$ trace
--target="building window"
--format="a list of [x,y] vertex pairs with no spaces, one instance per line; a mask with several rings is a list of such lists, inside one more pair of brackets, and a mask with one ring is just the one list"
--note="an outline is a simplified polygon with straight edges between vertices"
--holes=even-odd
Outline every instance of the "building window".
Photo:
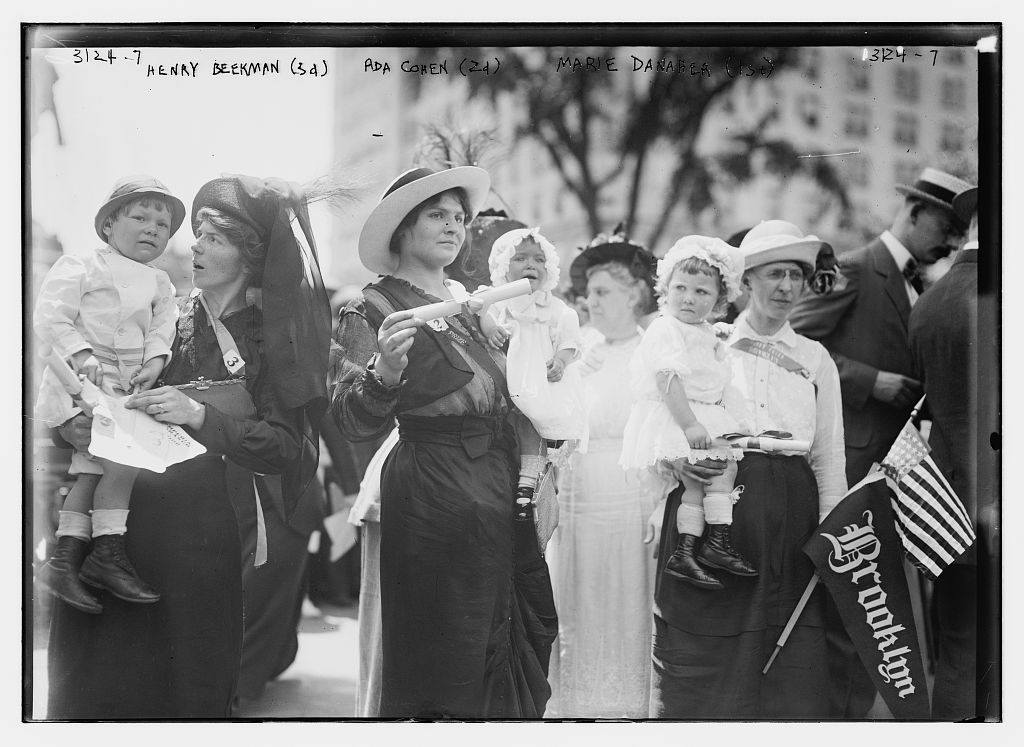
[[847,63],[847,83],[850,90],[858,92],[867,92],[870,88],[870,81],[866,65],[861,61],[857,59],[850,59]]
[[944,78],[941,87],[941,97],[942,105],[948,109],[963,109],[965,102],[965,87],[963,79],[953,78]]
[[870,181],[870,159],[867,155],[861,154],[849,156],[846,170],[847,176],[850,182],[859,187],[867,187]]
[[820,103],[817,95],[809,94],[800,97],[797,101],[798,114],[802,122],[808,127],[814,129],[818,127],[820,119]]
[[920,97],[920,77],[917,70],[911,68],[899,67],[894,69],[895,77],[895,92],[897,96],[904,101],[910,103],[917,102]]
[[806,75],[811,81],[817,81],[820,77],[821,57],[820,50],[812,48],[805,50],[803,62]]
[[844,129],[845,134],[855,138],[863,139],[869,137],[871,124],[871,109],[866,106],[857,104],[849,105],[847,112]]
[[894,175],[896,184],[913,184],[917,176],[918,168],[915,162],[907,160],[900,160],[896,162]]
[[944,151],[958,151],[962,149],[963,145],[963,134],[961,128],[955,124],[947,122],[942,125],[939,148]]
[[894,142],[899,145],[913,147],[917,145],[918,137],[918,120],[916,115],[903,112],[897,112],[896,117],[894,133]]
[[946,64],[954,66],[963,66],[965,63],[965,58],[963,49],[954,47],[955,48],[949,48],[941,49],[938,54]]

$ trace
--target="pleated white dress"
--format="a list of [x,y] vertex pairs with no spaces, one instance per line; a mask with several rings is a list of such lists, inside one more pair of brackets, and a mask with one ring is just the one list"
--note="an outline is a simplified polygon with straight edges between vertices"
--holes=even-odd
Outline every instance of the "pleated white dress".
[[599,337],[585,347],[580,367],[589,410],[590,445],[587,454],[574,454],[559,479],[560,521],[546,555],[551,570],[560,632],[553,652],[549,677],[553,691],[545,717],[562,718],[645,718],[648,710],[655,563],[652,545],[642,543],[647,520],[655,506],[658,492],[641,471],[627,471],[618,466],[624,428],[632,405],[628,389],[629,363],[641,337],[610,343]]

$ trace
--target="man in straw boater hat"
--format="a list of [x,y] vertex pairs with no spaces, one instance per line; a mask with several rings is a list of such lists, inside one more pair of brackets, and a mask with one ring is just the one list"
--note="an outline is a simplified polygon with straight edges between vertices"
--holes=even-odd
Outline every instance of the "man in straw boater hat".
[[935,682],[932,694],[932,717],[937,720],[958,720],[974,718],[978,710],[978,667],[979,569],[986,560],[980,548],[984,546],[986,514],[994,508],[994,491],[980,489],[986,475],[998,474],[994,449],[978,450],[979,418],[983,425],[982,434],[999,430],[991,413],[993,406],[984,379],[998,368],[989,364],[995,352],[994,346],[979,347],[979,330],[987,327],[984,321],[985,301],[979,299],[977,188],[972,187],[955,196],[952,206],[969,225],[967,240],[957,253],[949,271],[929,289],[911,311],[908,334],[917,373],[922,380],[932,421],[929,444],[934,461],[962,501],[982,540],[948,566],[934,582],[932,601],[934,614],[936,646]]
[[[795,331],[822,342],[837,363],[841,381],[848,484],[854,485],[868,473],[873,463],[882,461],[922,394],[921,382],[916,378],[907,335],[909,312],[924,288],[919,273],[922,265],[931,265],[956,249],[967,223],[953,208],[953,198],[973,185],[938,169],[925,167],[914,183],[895,186],[905,198],[889,229],[865,246],[839,256],[840,276],[831,295],[806,296],[792,313],[791,322]],[[864,717],[873,703],[875,691],[847,639],[845,643],[837,643],[845,652],[834,661],[846,661],[846,669],[832,672],[834,717]],[[846,638],[840,623],[836,620],[836,635]]]

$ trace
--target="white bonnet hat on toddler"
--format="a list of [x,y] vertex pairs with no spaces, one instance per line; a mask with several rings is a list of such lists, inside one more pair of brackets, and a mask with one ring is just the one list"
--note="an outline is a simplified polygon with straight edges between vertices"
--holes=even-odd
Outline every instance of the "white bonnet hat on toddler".
[[550,291],[557,287],[560,278],[559,259],[558,253],[553,244],[539,233],[539,227],[514,229],[499,236],[493,243],[488,261],[491,281],[494,286],[506,285],[509,281],[507,277],[510,261],[517,248],[523,241],[533,240],[541,247],[545,256],[546,279],[539,290]]
[[744,267],[743,253],[719,238],[696,235],[688,235],[678,240],[658,263],[657,273],[659,289],[664,289],[677,265],[688,258],[697,258],[716,268],[722,276],[726,289],[726,301],[733,302],[741,293],[741,280]]

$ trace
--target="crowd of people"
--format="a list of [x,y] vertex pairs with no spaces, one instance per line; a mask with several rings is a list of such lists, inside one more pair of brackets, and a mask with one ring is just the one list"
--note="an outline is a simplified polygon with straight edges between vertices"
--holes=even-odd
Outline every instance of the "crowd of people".
[[[323,518],[325,489],[318,477],[318,454],[354,501],[349,518],[359,529],[359,684],[355,717],[436,719],[864,719],[877,694],[823,588],[815,589],[770,672],[761,670],[815,571],[802,546],[823,519],[882,458],[924,393],[929,403],[934,456],[976,520],[984,521],[994,499],[975,490],[977,386],[977,202],[975,186],[931,167],[899,190],[905,200],[891,227],[864,248],[836,253],[828,242],[774,216],[730,238],[684,235],[659,259],[620,229],[589,241],[563,275],[558,252],[539,229],[504,220],[497,236],[470,229],[491,191],[487,171],[468,165],[442,170],[412,169],[394,179],[361,227],[358,258],[377,278],[332,314],[319,271],[307,206],[324,188],[239,176],[212,179],[192,198],[193,292],[177,301],[166,275],[150,266],[187,215],[183,202],[152,176],[121,179],[96,213],[97,251],[57,261],[40,288],[33,322],[51,358],[125,407],[181,429],[206,451],[157,473],[91,455],[95,400],[69,388],[48,368],[35,412],[71,450],[74,486],[60,510],[53,552],[36,573],[36,588],[55,597],[48,649],[49,719],[228,719],[292,660],[304,589],[308,538]],[[932,717],[955,721],[975,714],[976,579],[971,551],[935,583],[937,662]],[[950,272],[925,291],[919,269],[955,252]],[[490,282],[473,288],[480,258],[487,260]],[[742,436],[762,437],[753,449],[735,444]]]

